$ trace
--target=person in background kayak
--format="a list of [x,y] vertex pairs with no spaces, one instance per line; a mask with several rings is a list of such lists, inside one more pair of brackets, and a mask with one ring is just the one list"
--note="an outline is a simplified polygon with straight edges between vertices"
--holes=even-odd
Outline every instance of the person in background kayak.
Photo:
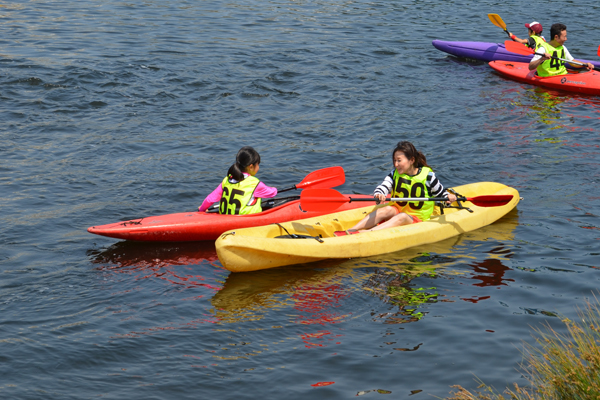
[[212,193],[208,195],[199,208],[199,212],[203,212],[209,208],[215,202],[219,201],[219,214],[242,215],[262,212],[261,199],[266,198],[274,198],[277,194],[277,188],[267,186],[254,176],[259,172],[260,156],[258,152],[249,145],[240,149],[236,157],[236,161],[229,169],[227,175],[219,185]]
[[[427,164],[425,156],[415,148],[413,144],[403,140],[397,144],[392,153],[392,157],[394,168],[374,191],[374,195],[379,203],[385,200],[389,193],[393,197],[446,197],[450,203],[456,201],[456,195],[447,192],[437,178],[434,172]],[[376,230],[426,221],[430,218],[434,208],[434,202],[393,202],[387,206],[379,208],[369,214],[362,220],[347,231],[337,231],[333,233],[337,236],[357,233],[361,230]]]
[[[567,39],[567,28],[564,24],[556,23],[551,26],[550,34],[552,39],[549,43],[543,42],[537,50],[529,65],[529,70],[537,69],[537,75],[543,77],[550,76],[563,75],[567,74],[567,70],[565,66],[565,62],[551,57],[556,57],[565,59],[576,62],[564,45]],[[592,63],[584,63],[588,70],[595,69]],[[570,64],[577,69],[582,67]]]
[[540,46],[542,42],[545,42],[545,38],[541,35],[543,28],[541,24],[536,21],[524,25],[528,30],[529,37],[526,39],[521,39],[517,37],[513,34],[509,32],[510,38],[514,41],[521,43],[535,50]]

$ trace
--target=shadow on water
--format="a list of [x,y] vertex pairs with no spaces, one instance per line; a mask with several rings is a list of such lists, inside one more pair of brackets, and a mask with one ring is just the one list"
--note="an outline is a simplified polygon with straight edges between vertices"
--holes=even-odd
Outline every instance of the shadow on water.
[[468,58],[453,56],[455,55],[449,55],[445,54],[446,58],[442,57],[441,59],[445,61],[450,62],[455,64],[473,66],[480,66],[487,65],[487,62],[485,61]]

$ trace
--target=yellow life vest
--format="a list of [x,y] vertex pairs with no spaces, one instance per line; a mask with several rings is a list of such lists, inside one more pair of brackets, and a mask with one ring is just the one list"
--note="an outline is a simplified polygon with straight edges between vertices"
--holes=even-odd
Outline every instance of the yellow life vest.
[[542,47],[542,43],[545,43],[545,41],[543,37],[536,35],[531,36],[531,38],[535,41],[535,45],[534,50],[537,50],[541,45]]
[[[542,62],[537,68],[537,74],[542,77],[551,76],[562,75],[567,74],[567,70],[565,66],[565,62],[555,58]],[[547,53],[554,57],[563,58],[564,60],[565,54],[564,47],[562,46],[554,47],[546,42],[540,43],[540,47],[543,47]]]
[[240,215],[258,213],[262,211],[261,202],[262,198],[254,198],[253,194],[260,181],[260,180],[252,176],[247,176],[244,180],[232,184],[226,176],[222,182],[223,191],[219,206],[219,214]]
[[[405,174],[400,174],[396,171],[394,171],[393,179],[394,181],[391,197],[431,197],[427,187],[427,176],[432,170],[428,167],[423,167],[416,175],[412,176]],[[401,211],[411,215],[417,216],[421,221],[425,221],[429,219],[434,209],[434,202],[426,201],[428,202],[396,202],[401,207]]]

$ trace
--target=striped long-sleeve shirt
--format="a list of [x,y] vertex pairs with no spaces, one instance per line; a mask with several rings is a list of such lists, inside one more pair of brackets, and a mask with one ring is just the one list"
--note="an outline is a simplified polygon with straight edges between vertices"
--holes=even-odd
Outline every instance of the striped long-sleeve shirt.
[[[438,179],[433,171],[428,173],[426,181],[426,186],[428,191],[432,197],[441,197],[448,198],[448,193]],[[375,195],[379,193],[385,195],[385,196],[389,195],[392,191],[394,181],[393,178],[395,170],[392,170],[385,178],[383,182],[375,189],[374,194]],[[423,168],[419,168],[417,174],[421,173],[422,169]]]

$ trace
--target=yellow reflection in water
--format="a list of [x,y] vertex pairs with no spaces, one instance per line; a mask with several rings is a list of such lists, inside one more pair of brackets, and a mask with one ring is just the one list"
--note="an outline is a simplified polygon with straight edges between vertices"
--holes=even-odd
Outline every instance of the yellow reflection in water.
[[[137,327],[136,331],[117,333],[111,339],[139,337],[143,335],[159,335],[166,331],[192,328],[209,323],[219,330],[229,324],[262,320],[273,310],[284,311],[271,326],[253,326],[250,330],[265,330],[280,329],[287,325],[294,324],[306,326],[299,336],[285,340],[300,340],[303,346],[310,348],[340,343],[340,336],[326,327],[356,318],[369,311],[347,306],[353,295],[366,293],[380,298],[382,302],[393,304],[398,310],[372,317],[388,323],[402,323],[416,321],[423,317],[419,310],[419,305],[436,300],[438,293],[435,287],[420,288],[408,284],[415,278],[424,275],[434,276],[456,264],[464,265],[465,260],[473,259],[474,284],[495,285],[504,282],[502,275],[508,269],[500,262],[509,256],[501,246],[491,252],[486,242],[491,241],[511,244],[514,239],[514,230],[518,223],[518,210],[514,210],[493,224],[440,242],[373,257],[333,261],[327,260],[316,263],[244,273],[229,273],[222,282],[206,276],[207,270],[191,268],[186,269],[188,264],[217,264],[214,245],[184,244],[172,244],[163,246],[134,243],[118,243],[101,252],[89,251],[92,262],[99,264],[98,270],[105,274],[123,274],[132,276],[133,280],[153,278],[181,288],[203,288],[212,308],[209,315],[164,326]],[[238,345],[230,345],[218,350],[210,350],[211,357],[224,361],[243,358],[270,351],[268,347],[237,352]],[[487,260],[480,262],[479,246],[486,247]],[[234,352],[234,354],[214,354],[218,351]]]
[[[440,242],[416,247],[397,252],[366,258],[343,260],[329,260],[303,265],[243,273],[230,273],[223,286],[211,299],[214,314],[219,323],[234,323],[251,320],[258,321],[271,309],[288,309],[294,311],[291,323],[324,325],[337,323],[355,317],[349,314],[337,312],[341,300],[350,296],[357,290],[369,291],[407,310],[407,306],[427,301],[434,296],[431,289],[405,290],[407,282],[423,274],[435,275],[439,269],[475,256],[464,253],[465,242],[484,242],[491,241],[510,242],[514,240],[514,230],[518,223],[518,213],[515,209],[493,224]],[[490,259],[505,259],[504,253],[489,254]],[[385,289],[378,289],[384,280],[388,283]],[[374,274],[368,267],[381,268]]]
[[[568,142],[569,138],[566,134],[575,131],[593,131],[594,129],[588,126],[594,112],[600,113],[600,101],[597,97],[573,94],[567,94],[538,87],[532,88],[526,85],[521,90],[507,89],[493,95],[499,107],[490,109],[489,113],[492,118],[496,117],[501,119],[503,123],[488,126],[489,130],[506,134],[522,135],[522,144],[530,141],[551,143],[555,144]],[[532,130],[541,137],[531,139]],[[506,104],[509,104],[515,108],[507,110]],[[542,123],[545,127],[541,130],[537,125]],[[522,123],[524,116],[526,123]]]

